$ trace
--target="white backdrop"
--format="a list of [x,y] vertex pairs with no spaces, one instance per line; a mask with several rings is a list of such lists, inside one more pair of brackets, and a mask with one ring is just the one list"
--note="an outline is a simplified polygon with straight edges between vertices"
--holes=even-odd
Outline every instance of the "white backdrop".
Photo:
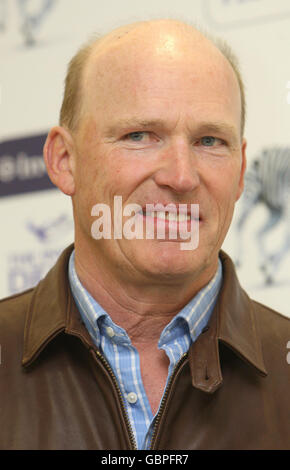
[[[21,137],[44,134],[57,123],[63,90],[63,83],[67,64],[79,45],[95,32],[102,34],[113,28],[136,20],[163,17],[170,17],[194,22],[227,39],[237,53],[246,85],[247,107],[246,137],[248,141],[248,161],[253,161],[264,147],[281,146],[290,147],[290,62],[289,58],[290,34],[290,0],[159,0],[149,0],[142,2],[125,0],[0,0],[0,151],[2,142]],[[54,189],[4,197],[0,197],[1,244],[0,249],[0,298],[33,285],[49,269],[61,250],[73,240],[73,229],[70,199]],[[271,284],[266,284],[264,274],[260,270],[254,233],[258,230],[267,213],[266,207],[260,204],[251,215],[244,231],[245,253],[242,265],[238,272],[242,284],[252,297],[290,316],[290,248],[285,254]],[[273,253],[283,242],[288,221],[285,216],[281,223],[267,238],[267,246]],[[241,250],[233,226],[228,235],[223,247],[234,259]],[[4,164],[0,165],[0,180],[7,170]],[[38,19],[36,14],[42,6],[47,8]],[[234,222],[239,213],[239,201]]]

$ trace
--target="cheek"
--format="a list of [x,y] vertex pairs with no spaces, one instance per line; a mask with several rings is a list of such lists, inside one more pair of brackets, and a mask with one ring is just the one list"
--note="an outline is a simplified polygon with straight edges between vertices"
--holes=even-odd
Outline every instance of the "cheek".
[[209,189],[214,203],[217,205],[219,211],[223,216],[225,218],[232,216],[232,212],[234,208],[239,188],[239,177],[240,173],[236,167],[230,167],[226,168],[221,172],[216,173],[213,177],[211,181],[211,189]]
[[154,172],[153,163],[148,158],[140,156],[136,156],[132,151],[128,156],[128,152],[116,151],[110,155],[110,160],[111,164],[108,168],[107,177],[113,183],[115,188],[120,192],[120,195],[125,194],[129,195],[149,177]]
[[93,194],[100,191],[103,185],[105,187],[105,182],[108,178],[107,177],[108,170],[105,164],[105,160],[102,155],[97,148],[84,148],[76,166],[76,177],[75,175],[77,189],[78,189],[88,195]]

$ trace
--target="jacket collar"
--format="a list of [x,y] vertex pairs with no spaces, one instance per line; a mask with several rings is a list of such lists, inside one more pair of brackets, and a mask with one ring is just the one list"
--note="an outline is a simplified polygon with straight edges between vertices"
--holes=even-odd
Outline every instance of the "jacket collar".
[[193,386],[205,392],[212,393],[222,384],[222,377],[220,365],[219,350],[219,342],[224,344],[261,375],[265,377],[267,374],[263,359],[261,343],[257,327],[257,321],[255,317],[255,304],[241,287],[237,278],[234,266],[229,256],[220,250],[220,257],[223,267],[223,284],[213,313],[208,326],[198,339],[192,346],[189,352],[189,359],[192,376],[192,382]]
[[[222,250],[219,255],[223,266],[223,284],[213,313],[207,331],[201,334],[189,350],[189,361],[191,370],[193,386],[209,393],[213,392],[222,384],[222,376],[220,366],[218,342],[222,342],[263,376],[267,375],[263,360],[261,346],[255,318],[254,304],[240,286],[232,261]],[[71,245],[63,252],[55,265],[33,291],[32,299],[27,312],[24,336],[24,349],[22,363],[25,367],[31,364],[50,341],[61,332],[78,336],[89,349],[94,347],[92,340],[82,321],[71,292],[68,277],[68,261],[74,245]]]
[[87,347],[93,347],[93,343],[89,334],[83,323],[75,303],[70,289],[68,277],[68,266],[69,258],[74,246],[70,245],[61,255],[57,262],[42,281],[34,289],[30,304],[27,311],[24,334],[24,348],[22,362],[24,366],[31,364],[50,341],[61,332],[78,336]]

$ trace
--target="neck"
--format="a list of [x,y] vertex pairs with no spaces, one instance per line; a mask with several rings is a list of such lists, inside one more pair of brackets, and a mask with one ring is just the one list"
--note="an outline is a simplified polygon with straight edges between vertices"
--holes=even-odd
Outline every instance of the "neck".
[[144,345],[157,341],[163,329],[171,320],[212,278],[215,274],[217,265],[207,273],[195,273],[188,279],[183,279],[178,282],[160,282],[144,280],[122,276],[117,276],[104,265],[98,257],[93,255],[88,256],[75,245],[75,268],[80,281],[85,288],[110,316],[114,323],[125,329],[132,341]]

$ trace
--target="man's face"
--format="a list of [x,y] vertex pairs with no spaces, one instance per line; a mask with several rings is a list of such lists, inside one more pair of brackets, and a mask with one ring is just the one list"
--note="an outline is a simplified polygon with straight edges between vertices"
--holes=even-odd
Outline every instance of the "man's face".
[[[76,189],[74,200],[76,223],[76,240],[81,240],[113,270],[118,267],[124,273],[130,273],[135,279],[178,280],[194,278],[205,272],[213,274],[216,268],[218,253],[231,221],[235,202],[241,193],[242,185],[244,150],[240,138],[240,98],[238,84],[233,72],[226,60],[215,50],[203,43],[194,47],[178,38],[165,35],[153,45],[149,41],[139,48],[131,41],[111,48],[107,52],[91,58],[85,74],[85,90],[84,105],[86,112],[81,128],[75,139],[77,152],[75,177]],[[101,203],[111,206],[112,216],[115,195],[122,196],[123,209],[127,204],[135,203],[143,207],[147,204],[163,203],[186,204],[200,204],[199,247],[191,251],[180,250],[180,240],[145,239],[131,240],[125,239],[94,240],[91,235],[91,226],[95,219],[91,215],[91,209],[96,204]]]

